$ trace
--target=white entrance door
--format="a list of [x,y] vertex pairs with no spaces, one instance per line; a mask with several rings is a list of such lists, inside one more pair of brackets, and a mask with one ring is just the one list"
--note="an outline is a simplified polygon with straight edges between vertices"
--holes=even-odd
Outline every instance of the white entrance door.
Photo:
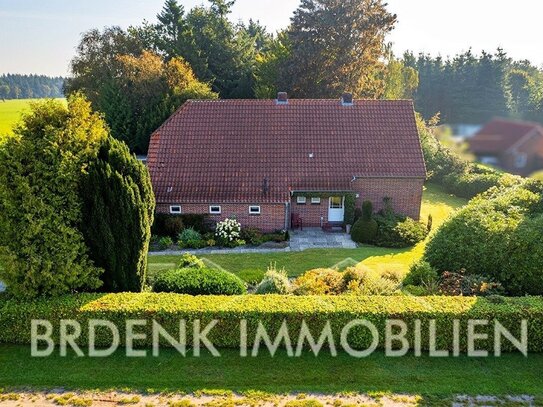
[[343,222],[344,218],[344,197],[340,196],[336,196],[334,197],[330,197],[329,199],[328,222]]

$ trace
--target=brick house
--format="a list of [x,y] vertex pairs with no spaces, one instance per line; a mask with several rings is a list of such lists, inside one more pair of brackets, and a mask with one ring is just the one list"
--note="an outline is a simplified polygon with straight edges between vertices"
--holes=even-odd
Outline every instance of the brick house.
[[252,226],[267,231],[289,228],[292,214],[300,215],[304,226],[319,226],[344,223],[345,197],[350,194],[358,207],[365,200],[371,200],[376,211],[382,207],[384,198],[389,198],[394,210],[414,218],[419,219],[423,185],[426,176],[424,162],[416,126],[412,102],[407,100],[355,100],[348,94],[337,100],[287,99],[286,93],[280,92],[276,100],[192,100],[185,103],[152,135],[148,156],[148,165],[159,212],[176,214],[191,213],[208,213],[214,221],[234,215],[243,226]]
[[535,171],[543,168],[543,127],[537,123],[517,121],[499,118],[495,118],[489,122],[469,140],[470,151],[474,154],[480,162],[497,166],[511,173],[522,175],[528,175]]

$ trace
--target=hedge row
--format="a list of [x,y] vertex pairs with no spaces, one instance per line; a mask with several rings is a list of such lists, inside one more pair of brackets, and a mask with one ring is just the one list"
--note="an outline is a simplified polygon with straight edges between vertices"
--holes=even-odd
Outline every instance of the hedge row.
[[[282,321],[286,320],[293,343],[297,342],[301,321],[305,320],[315,339],[318,339],[326,321],[330,321],[337,348],[342,328],[349,322],[356,319],[366,319],[375,325],[379,333],[379,348],[384,347],[385,319],[401,319],[407,324],[409,345],[413,345],[415,319],[422,322],[422,350],[429,350],[429,320],[435,320],[437,328],[437,349],[453,349],[453,320],[460,320],[460,348],[466,350],[467,321],[475,319],[497,320],[516,337],[520,339],[520,321],[525,318],[528,322],[528,352],[543,352],[543,297],[496,298],[452,297],[370,296],[283,296],[279,295],[207,296],[193,296],[164,293],[123,293],[119,294],[82,294],[52,299],[42,299],[29,302],[20,302],[0,295],[0,343],[30,344],[31,319],[50,319],[54,328],[54,339],[58,341],[59,319],[73,319],[81,323],[83,333],[78,341],[82,345],[88,344],[88,333],[86,327],[89,319],[106,319],[116,324],[121,334],[121,343],[124,343],[124,328],[126,319],[144,319],[148,321],[146,326],[137,328],[138,333],[145,333],[148,338],[135,344],[148,347],[152,344],[152,319],[156,321],[174,337],[178,337],[180,319],[187,321],[188,343],[192,343],[192,321],[199,319],[203,327],[213,320],[219,321],[207,336],[216,347],[240,347],[240,319],[246,319],[248,324],[248,344],[253,344],[258,322],[262,322],[271,338],[275,338]],[[367,328],[353,328],[348,338],[351,347],[363,349],[369,347],[372,338]],[[477,340],[477,348],[493,351],[493,325],[477,327],[477,333],[489,333],[488,340]],[[97,330],[97,345],[109,346],[112,341],[108,330]],[[513,344],[502,338],[502,351],[514,350]]]

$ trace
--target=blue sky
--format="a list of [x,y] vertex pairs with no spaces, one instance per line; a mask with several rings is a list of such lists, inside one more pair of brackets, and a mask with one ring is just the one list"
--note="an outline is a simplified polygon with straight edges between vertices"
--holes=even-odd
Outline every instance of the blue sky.
[[[393,42],[395,52],[400,54],[405,50],[424,51],[434,55],[454,55],[471,47],[478,53],[481,49],[494,50],[501,45],[513,58],[528,59],[539,65],[543,65],[543,50],[540,17],[543,10],[543,5],[540,0],[497,1],[493,0],[388,0],[389,10],[397,14],[399,22],[388,40]],[[0,0],[0,73],[39,73],[51,75],[67,75],[69,62],[82,32],[91,28],[112,25],[128,26],[138,24],[143,20],[154,21],[163,4],[163,0]],[[235,21],[239,20],[258,19],[272,31],[285,27],[300,0],[237,0],[231,18]],[[202,0],[180,0],[187,9],[203,2]]]

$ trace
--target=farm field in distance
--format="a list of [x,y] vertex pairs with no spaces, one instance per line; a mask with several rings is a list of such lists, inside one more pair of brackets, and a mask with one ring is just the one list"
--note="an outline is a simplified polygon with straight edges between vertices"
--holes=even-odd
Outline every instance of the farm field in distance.
[[[37,102],[44,99],[14,99],[8,100],[0,101],[0,135],[7,134],[11,133],[13,125],[20,119],[22,113],[28,110],[28,108],[31,102]],[[66,100],[61,98],[60,100]]]

